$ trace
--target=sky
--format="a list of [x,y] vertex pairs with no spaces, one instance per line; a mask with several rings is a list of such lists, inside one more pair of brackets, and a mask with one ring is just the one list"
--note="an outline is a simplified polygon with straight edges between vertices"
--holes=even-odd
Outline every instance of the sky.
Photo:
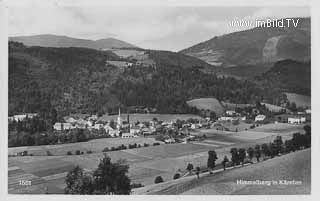
[[96,40],[97,39],[113,37],[147,49],[157,49],[174,51],[178,51],[220,35],[245,29],[252,27],[233,27],[229,25],[232,20],[251,20],[268,18],[272,19],[276,18],[291,17],[310,17],[310,11],[308,7],[225,7],[184,6],[130,5],[80,5],[74,6],[68,5],[50,4],[40,5],[31,3],[22,5],[9,5],[9,36],[19,36],[45,34],[65,35],[71,37]]

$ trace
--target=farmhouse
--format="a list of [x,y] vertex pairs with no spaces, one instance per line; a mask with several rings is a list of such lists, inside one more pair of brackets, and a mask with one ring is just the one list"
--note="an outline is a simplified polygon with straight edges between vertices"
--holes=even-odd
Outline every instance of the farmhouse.
[[107,63],[105,64],[115,66],[120,68],[124,68],[131,67],[133,64],[129,62],[123,61],[114,61],[110,60],[105,62]]
[[78,121],[72,117],[64,117],[64,120],[65,122],[73,124],[74,123]]
[[63,130],[68,130],[73,129],[73,127],[71,123],[62,123],[56,122],[58,123],[55,123],[53,127],[55,131],[56,130],[60,131]]
[[218,120],[221,121],[232,121],[236,119],[233,117],[226,117],[222,116],[224,117],[219,117]]
[[265,120],[266,116],[264,115],[257,115],[255,118],[256,123],[257,121],[261,121]]
[[130,134],[131,134],[135,135],[140,134],[141,130],[140,127],[136,126],[132,126],[134,127],[130,127]]
[[231,116],[237,115],[235,114],[237,113],[233,110],[227,110],[226,113],[226,115]]
[[24,114],[21,114],[12,116],[8,118],[10,121],[22,121],[27,118],[33,118],[39,114],[36,113],[28,113]]
[[121,138],[130,138],[137,137],[137,136],[131,133],[122,133]]
[[170,139],[166,139],[165,142],[166,144],[170,144],[175,143],[175,140],[172,138],[168,138]]
[[94,125],[94,129],[100,130],[99,129],[103,128],[103,124],[100,124],[98,123]]
[[301,124],[306,122],[306,118],[304,117],[288,117],[288,123],[291,124]]

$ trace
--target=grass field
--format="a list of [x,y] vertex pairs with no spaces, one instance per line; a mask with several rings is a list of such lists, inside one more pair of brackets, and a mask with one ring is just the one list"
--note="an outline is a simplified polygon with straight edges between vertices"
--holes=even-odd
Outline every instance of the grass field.
[[285,93],[290,103],[295,102],[297,107],[304,107],[311,108],[311,98],[312,97],[303,95],[292,93]]
[[112,49],[111,51],[117,55],[121,57],[127,58],[133,56],[133,57],[138,55],[144,52],[142,51],[135,50],[125,49]]
[[213,111],[217,114],[220,115],[224,113],[224,109],[218,100],[214,98],[199,98],[197,99],[193,99],[189,101],[187,101],[187,104],[192,107],[196,107],[197,109],[201,109]]
[[[146,194],[152,195],[156,194],[161,195],[175,195],[179,194],[190,195],[231,195],[257,195],[262,194],[266,195],[279,194],[309,194],[311,189],[311,153],[310,149],[304,150],[288,154],[251,165],[227,170],[225,171],[218,171],[212,175],[205,173],[201,174],[199,179],[194,176],[186,177],[158,184],[151,185],[133,190],[135,194],[141,195]],[[256,181],[254,180],[267,181],[278,181],[278,185],[251,185],[237,184],[237,180]],[[278,180],[293,180],[303,182],[298,185],[281,185]]]
[[273,112],[278,112],[282,110],[286,110],[286,108],[279,106],[271,104],[265,103],[261,103],[261,104],[266,106],[267,109]]
[[[125,159],[129,165],[129,176],[134,183],[141,183],[145,185],[153,184],[155,177],[161,175],[165,181],[172,180],[173,175],[178,172],[184,172],[188,163],[192,163],[195,167],[198,166],[204,167],[206,164],[209,150],[216,150],[218,157],[217,164],[221,162],[222,158],[226,155],[230,158],[230,148],[234,147],[241,148],[245,148],[273,140],[276,135],[288,136],[297,130],[302,129],[302,127],[284,124],[278,124],[273,126],[269,125],[262,126],[256,130],[238,132],[237,134],[224,132],[219,132],[210,129],[199,131],[199,135],[205,133],[209,137],[204,141],[185,144],[170,144],[117,151],[107,153],[113,162],[119,159]],[[65,185],[64,180],[67,171],[71,170],[74,166],[78,165],[87,171],[91,171],[95,169],[103,156],[103,152],[90,154],[65,156],[36,156],[14,157],[9,157],[9,168],[21,170],[22,179],[26,174],[35,179],[40,183],[31,187],[33,192],[43,192],[44,187],[48,187],[48,193],[63,193],[63,189]],[[21,187],[17,188],[15,183],[20,177],[19,175],[15,177],[9,177],[9,182],[13,183],[12,187],[8,193],[13,193],[26,192]],[[62,152],[66,152],[65,147],[61,146]],[[35,188],[39,185],[39,189]],[[116,143],[111,141],[110,143]]]
[[[178,119],[182,120],[186,120],[190,118],[200,118],[199,116],[191,114],[129,114],[130,122],[141,122],[150,121],[154,118],[156,118],[161,121],[166,121],[168,122],[175,121]],[[105,115],[99,118],[99,120],[105,121],[109,121],[113,119],[115,122],[117,119],[118,115]],[[122,114],[121,117],[123,119],[127,119],[127,114]]]
[[82,152],[86,153],[86,151],[90,150],[95,153],[96,152],[101,152],[106,147],[110,147],[108,148],[119,146],[123,144],[126,146],[129,144],[133,144],[135,143],[143,145],[145,143],[151,145],[155,142],[163,143],[164,142],[157,141],[153,138],[146,138],[139,137],[135,138],[104,138],[91,140],[87,142],[82,142],[65,144],[57,145],[43,145],[39,146],[17,147],[13,147],[8,149],[8,155],[12,155],[16,153],[24,151],[28,151],[28,154],[31,154],[39,156],[46,156],[48,150],[54,155],[66,155],[69,150],[74,154],[76,150],[80,150]]

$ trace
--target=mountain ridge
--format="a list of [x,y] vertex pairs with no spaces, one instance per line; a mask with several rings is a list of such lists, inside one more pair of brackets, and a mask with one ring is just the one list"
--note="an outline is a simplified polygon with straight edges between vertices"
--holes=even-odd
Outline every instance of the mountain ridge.
[[27,46],[53,47],[80,47],[93,49],[100,50],[106,50],[116,48],[138,48],[138,47],[127,42],[115,38],[109,37],[111,38],[104,38],[95,40],[76,38],[62,35],[46,34],[42,34],[38,35],[22,36],[9,37],[9,41],[21,42],[22,43]]
[[216,36],[210,39],[180,51],[178,52],[196,57],[210,64],[217,66],[229,67],[241,65],[251,65],[271,63],[271,64],[281,60],[290,59],[301,61],[306,61],[310,60],[311,50],[311,37],[310,18],[293,18],[299,21],[297,28],[292,27],[279,28],[281,27],[256,27],[251,29],[225,34],[220,36]]

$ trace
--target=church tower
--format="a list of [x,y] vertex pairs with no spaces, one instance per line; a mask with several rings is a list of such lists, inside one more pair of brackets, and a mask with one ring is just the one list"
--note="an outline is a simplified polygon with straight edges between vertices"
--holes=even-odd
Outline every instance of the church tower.
[[121,113],[120,108],[119,107],[119,111],[117,119],[117,129],[120,130],[122,126]]

